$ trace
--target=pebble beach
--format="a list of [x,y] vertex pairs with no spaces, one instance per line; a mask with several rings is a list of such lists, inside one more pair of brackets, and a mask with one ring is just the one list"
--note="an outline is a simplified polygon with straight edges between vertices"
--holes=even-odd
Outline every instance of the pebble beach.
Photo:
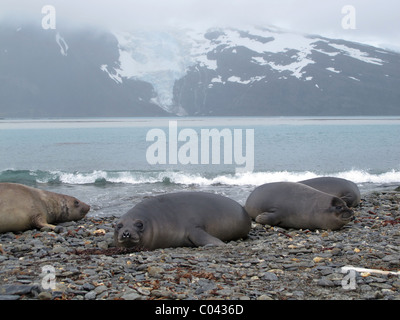
[[[118,218],[112,217],[101,218],[87,217],[79,221],[60,224],[54,229],[30,230],[25,232],[0,234],[0,300],[226,300],[369,300],[373,299],[400,300],[400,267],[400,191],[387,191],[363,194],[361,204],[355,208],[355,220],[338,231],[322,230],[297,230],[266,226],[254,223],[247,239],[229,242],[224,247],[171,248],[148,251],[137,248],[126,250],[113,247],[113,225]],[[343,271],[344,265],[368,269],[359,271]]]

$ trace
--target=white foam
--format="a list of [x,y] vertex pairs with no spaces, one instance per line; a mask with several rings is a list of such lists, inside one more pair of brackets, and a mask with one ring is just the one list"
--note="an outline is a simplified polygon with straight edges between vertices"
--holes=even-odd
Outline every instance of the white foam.
[[59,179],[62,183],[71,184],[88,184],[96,182],[96,180],[101,179],[106,179],[107,177],[107,172],[103,171],[95,171],[91,173],[69,173],[57,172],[53,172],[53,174],[59,177]]
[[393,170],[384,173],[376,174],[369,173],[363,170],[349,170],[351,171],[341,172],[334,175],[334,176],[350,180],[356,183],[362,184],[363,183],[385,184],[396,183],[400,182],[400,171]]
[[220,174],[214,175],[176,171],[149,172],[141,171],[112,171],[96,170],[91,172],[67,172],[55,171],[39,173],[34,171],[29,174],[35,176],[38,183],[46,183],[57,180],[62,183],[75,185],[88,184],[92,184],[101,181],[112,183],[135,184],[149,183],[150,184],[168,181],[175,184],[207,186],[219,184],[230,186],[257,186],[262,184],[282,181],[295,182],[318,177],[329,176],[343,178],[354,182],[358,184],[396,184],[400,183],[400,171],[393,170],[382,173],[370,173],[364,170],[352,170],[328,174],[320,174],[310,171],[297,172],[285,171],[257,172],[250,172],[231,174]]

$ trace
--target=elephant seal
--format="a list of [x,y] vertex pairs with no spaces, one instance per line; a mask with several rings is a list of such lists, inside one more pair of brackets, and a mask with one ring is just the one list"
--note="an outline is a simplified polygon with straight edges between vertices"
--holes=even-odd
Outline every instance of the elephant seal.
[[355,207],[360,203],[361,199],[361,195],[359,189],[355,183],[351,181],[345,179],[333,177],[320,177],[307,180],[299,181],[301,183],[326,193],[334,195],[344,200],[348,207]]
[[337,230],[352,220],[353,216],[353,211],[348,208],[343,200],[335,196],[320,191],[300,183],[288,182],[276,182],[262,185],[256,188],[249,196],[245,204],[245,208],[249,215],[259,223],[287,228],[306,229],[324,229]]
[[54,223],[70,221],[82,219],[90,209],[90,206],[73,197],[42,190],[26,186],[21,184],[9,183],[0,183],[0,233],[24,231],[30,229],[37,228],[39,229],[45,226],[55,229]]
[[140,202],[120,218],[115,227],[114,240],[117,247],[128,247],[139,246],[149,250],[172,247],[188,247],[209,245],[224,245],[224,241],[234,240],[247,237],[251,227],[251,219],[241,205],[232,199],[216,194],[201,192],[179,192],[151,197]]

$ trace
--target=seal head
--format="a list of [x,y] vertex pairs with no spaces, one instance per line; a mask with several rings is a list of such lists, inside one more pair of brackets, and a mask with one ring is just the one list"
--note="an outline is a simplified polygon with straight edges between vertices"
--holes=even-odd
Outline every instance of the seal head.
[[85,216],[90,210],[90,206],[74,197],[69,196],[60,194],[55,194],[44,193],[42,195],[46,209],[47,215],[46,219],[48,223],[56,223],[79,220],[85,217]]
[[66,196],[66,200],[62,202],[62,206],[61,211],[62,213],[59,221],[66,219],[65,221],[72,221],[79,220],[85,217],[86,215],[90,210],[90,205],[87,204],[79,200],[74,197]]
[[114,238],[115,243],[120,247],[124,247],[128,248],[142,245],[142,240],[143,234],[145,230],[145,221],[138,219],[131,220],[125,219],[127,220],[120,220],[115,227]]
[[344,200],[348,207],[356,207],[360,203],[361,199],[361,195],[358,186],[353,182],[345,179],[333,177],[319,177],[315,178],[301,181],[298,182],[308,186],[309,186],[318,190],[338,197]]
[[348,207],[347,206],[345,201],[339,198],[335,197],[332,200],[332,204],[330,208],[329,209],[330,213],[331,211],[337,219],[337,223],[331,222],[333,227],[329,229],[334,230],[335,230],[340,228],[346,224],[354,220],[354,214],[353,210]]

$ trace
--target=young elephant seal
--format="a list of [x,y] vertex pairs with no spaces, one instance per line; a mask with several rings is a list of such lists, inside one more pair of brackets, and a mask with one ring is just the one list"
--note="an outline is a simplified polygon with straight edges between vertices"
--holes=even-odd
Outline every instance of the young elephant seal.
[[114,239],[117,247],[128,247],[139,246],[152,251],[157,248],[214,245],[223,245],[225,241],[234,240],[247,237],[251,227],[251,219],[241,205],[235,201],[220,195],[201,192],[180,192],[148,198],[139,203],[120,218],[115,227]]
[[298,182],[309,186],[323,192],[334,195],[340,198],[345,201],[348,207],[355,207],[360,203],[361,197],[359,189],[355,183],[351,181],[345,179],[333,177],[320,177],[311,179]]
[[320,191],[300,183],[286,182],[276,182],[262,185],[256,188],[249,196],[246,202],[245,209],[253,219],[260,223],[287,228],[306,229],[324,229],[337,230],[352,220],[353,216],[353,211],[348,208],[343,200],[334,196]]
[[82,219],[90,209],[90,206],[73,197],[42,190],[19,184],[9,183],[0,183],[0,233],[24,231],[29,229],[40,228],[47,226],[54,229],[54,223],[57,223]]

